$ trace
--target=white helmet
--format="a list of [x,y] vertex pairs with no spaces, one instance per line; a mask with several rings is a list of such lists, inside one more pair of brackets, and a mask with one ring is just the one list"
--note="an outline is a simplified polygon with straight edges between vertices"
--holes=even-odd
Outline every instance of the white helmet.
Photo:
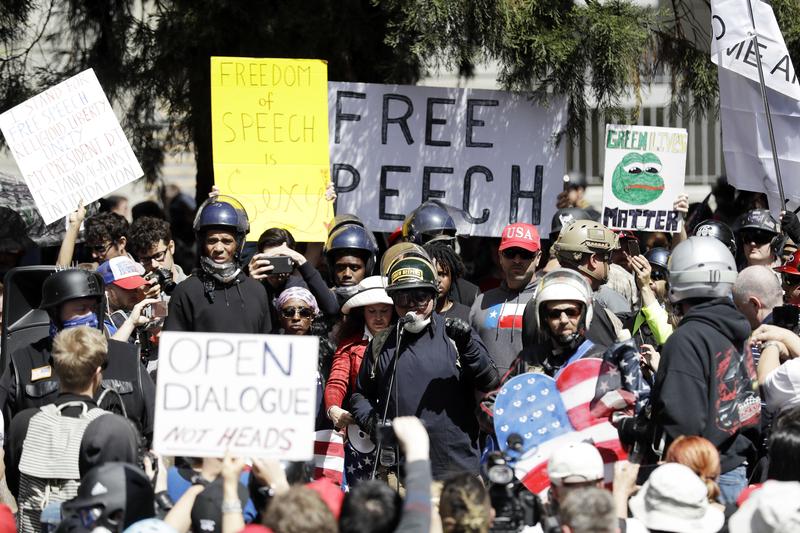
[[593,291],[583,275],[573,270],[564,268],[557,268],[546,274],[539,282],[535,297],[526,307],[523,317],[523,339],[533,339],[534,335],[531,329],[535,327],[540,342],[546,340],[547,327],[542,322],[542,317],[540,313],[541,306],[545,303],[551,301],[578,301],[584,305],[583,326],[584,332],[590,325],[592,318]]
[[669,279],[669,297],[671,302],[675,303],[691,298],[716,298],[729,296],[737,277],[737,269],[735,260],[729,249],[720,241],[712,237],[692,236],[678,245],[672,252],[668,261]]

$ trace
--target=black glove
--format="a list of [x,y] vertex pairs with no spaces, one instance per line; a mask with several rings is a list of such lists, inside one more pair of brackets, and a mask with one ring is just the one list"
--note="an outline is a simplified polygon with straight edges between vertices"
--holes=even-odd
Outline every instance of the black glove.
[[463,320],[458,318],[447,318],[445,321],[445,329],[447,334],[455,343],[459,353],[463,353],[466,349],[471,339],[472,329],[470,325]]
[[366,426],[361,428],[374,440],[375,440],[377,436],[377,430],[380,420],[380,418],[377,412],[372,412],[366,422]]
[[781,227],[781,231],[790,238],[796,244],[800,244],[800,220],[796,214],[790,211],[783,211],[780,217]]

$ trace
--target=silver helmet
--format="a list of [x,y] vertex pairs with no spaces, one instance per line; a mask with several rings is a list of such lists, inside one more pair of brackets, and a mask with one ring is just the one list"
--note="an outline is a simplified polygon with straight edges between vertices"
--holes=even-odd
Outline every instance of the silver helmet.
[[720,241],[712,237],[692,236],[678,245],[672,252],[668,261],[669,279],[670,284],[669,297],[671,302],[675,303],[691,298],[716,298],[729,296],[737,276],[737,269],[735,260],[729,249]]

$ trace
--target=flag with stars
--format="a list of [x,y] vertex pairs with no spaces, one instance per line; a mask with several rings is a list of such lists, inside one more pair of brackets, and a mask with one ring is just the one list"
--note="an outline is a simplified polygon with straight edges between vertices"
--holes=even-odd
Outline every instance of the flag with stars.
[[650,394],[650,388],[649,384],[642,374],[639,357],[639,350],[631,342],[624,342],[613,345],[604,353],[594,397],[591,403],[591,410],[593,415],[598,418],[609,417],[617,411],[629,416],[637,414],[647,404]]
[[358,484],[359,481],[367,479],[371,476],[375,452],[375,446],[369,436],[356,424],[348,425],[347,432],[347,436],[344,448],[345,455],[344,460],[345,475],[346,485],[348,489]]
[[595,445],[603,458],[607,484],[613,479],[613,464],[618,460],[626,458],[626,454],[619,441],[617,431],[606,418],[597,418],[591,414],[589,404],[593,398],[602,360],[597,358],[584,358],[569,364],[561,372],[556,380],[546,375],[537,373],[524,373],[510,380],[498,391],[494,412],[494,421],[497,438],[504,449],[509,434],[516,433],[524,439],[521,454],[515,465],[515,473],[525,486],[534,493],[543,494],[551,485],[547,473],[547,461],[554,450],[570,442],[587,441]]
[[521,329],[523,324],[523,315],[525,304],[508,302],[494,305],[489,308],[486,313],[485,324],[485,328],[498,329],[510,329],[514,328]]

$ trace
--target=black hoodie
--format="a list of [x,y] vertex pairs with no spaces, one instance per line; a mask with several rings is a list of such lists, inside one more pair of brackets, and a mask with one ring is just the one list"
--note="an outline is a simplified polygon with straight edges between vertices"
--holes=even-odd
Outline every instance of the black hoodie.
[[758,425],[760,404],[753,385],[755,374],[752,356],[744,345],[751,332],[749,323],[728,298],[720,298],[693,305],[664,346],[652,394],[654,420],[664,429],[667,445],[679,435],[697,435],[709,439],[720,451],[722,474],[742,464],[753,450],[753,444],[742,434],[743,430]]

